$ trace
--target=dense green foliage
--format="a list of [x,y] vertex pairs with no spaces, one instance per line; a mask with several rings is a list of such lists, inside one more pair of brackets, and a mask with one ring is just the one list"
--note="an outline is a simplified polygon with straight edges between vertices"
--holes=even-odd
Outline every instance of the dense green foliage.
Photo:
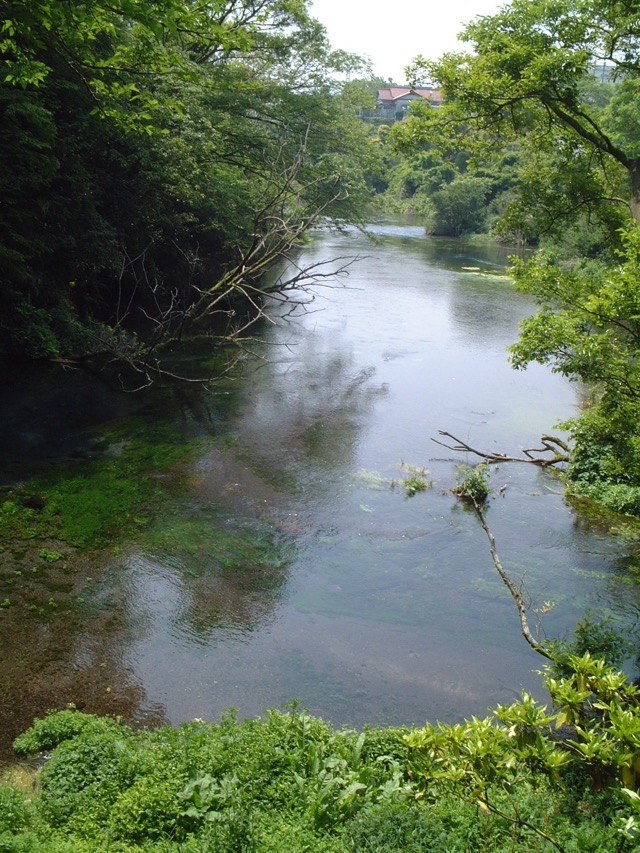
[[204,327],[237,336],[245,321],[230,311],[259,300],[264,267],[286,255],[304,232],[322,216],[338,222],[358,221],[369,193],[364,175],[376,151],[355,114],[353,92],[343,98],[331,74],[358,61],[342,52],[332,52],[320,25],[310,17],[302,0],[213,0],[200,4],[176,0],[166,2],[26,3],[3,0],[0,46],[1,185],[0,230],[0,351],[43,357],[109,352],[134,363],[142,354],[133,333],[142,333],[147,347]]
[[377,202],[384,210],[420,216],[429,235],[458,237],[471,234],[500,233],[520,240],[520,235],[513,235],[502,225],[505,212],[513,198],[515,188],[520,181],[521,157],[519,147],[514,145],[493,162],[486,158],[471,159],[467,151],[441,150],[434,144],[423,141],[417,144],[405,144],[402,139],[405,127],[396,124],[390,133],[382,127],[383,155],[386,159],[386,179],[383,185],[377,187],[380,193]]
[[[444,109],[431,110],[420,104],[398,133],[405,147],[427,142],[442,151],[463,147],[475,156],[486,157],[518,141],[524,156],[517,202],[510,211],[513,226],[518,218],[526,235],[528,219],[543,229],[583,220],[586,212],[596,221],[615,229],[628,217],[638,218],[638,160],[633,121],[638,63],[637,11],[624,14],[619,4],[608,0],[562,0],[558,2],[516,0],[495,15],[478,18],[466,27],[462,37],[471,44],[472,53],[447,54],[439,62],[416,61],[411,72],[415,80],[425,75],[439,84],[445,97]],[[590,74],[598,63],[608,63],[608,82],[599,82]]]
[[621,234],[623,247],[619,252],[619,262],[616,266],[588,265],[561,267],[543,255],[526,264],[515,263],[514,274],[517,285],[536,296],[542,307],[537,314],[524,322],[519,342],[512,349],[512,360],[517,368],[533,361],[551,364],[554,370],[593,385],[597,395],[592,406],[569,424],[574,440],[574,447],[568,472],[575,492],[595,499],[616,511],[633,515],[640,515],[640,377],[638,373],[638,354],[640,350],[638,301],[640,297],[640,231],[635,227]]
[[[7,851],[135,850],[298,851],[497,851],[561,849],[568,851],[624,850],[633,846],[637,831],[634,812],[640,777],[638,690],[619,672],[586,653],[577,657],[567,646],[562,673],[552,667],[543,677],[557,709],[551,714],[525,693],[520,701],[496,709],[491,716],[457,725],[428,725],[421,729],[338,730],[298,709],[269,713],[265,719],[239,722],[229,713],[217,723],[196,722],[136,733],[117,721],[65,710],[40,719],[14,743],[19,754],[52,753],[41,769],[35,794],[8,783],[0,786],[0,849]],[[568,734],[558,740],[551,727],[564,726]],[[593,627],[584,626],[583,635],[593,637]],[[599,639],[609,646],[606,628]]]
[[[455,167],[455,182],[479,177],[502,160],[502,173],[510,186],[489,189],[490,201],[498,188],[500,203],[488,207],[475,200],[476,220],[466,225],[467,230],[483,230],[482,214],[504,237],[532,242],[544,238],[569,243],[575,253],[600,254],[616,244],[615,232],[629,220],[638,221],[640,192],[637,134],[638,118],[638,12],[610,0],[562,0],[558,2],[515,0],[495,15],[478,18],[467,25],[462,35],[472,52],[447,54],[439,61],[416,60],[409,70],[413,82],[435,82],[444,94],[444,106],[435,110],[422,102],[415,105],[409,118],[393,130],[397,145],[415,162],[422,151]],[[443,186],[448,188],[453,176],[443,174]]]

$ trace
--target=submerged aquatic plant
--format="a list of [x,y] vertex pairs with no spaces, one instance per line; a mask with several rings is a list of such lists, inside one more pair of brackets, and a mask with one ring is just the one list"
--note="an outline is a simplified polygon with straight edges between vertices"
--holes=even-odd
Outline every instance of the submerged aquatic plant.
[[[433,483],[427,479],[428,472],[425,468],[413,466],[401,461],[400,466],[401,470],[407,472],[408,476],[403,479],[403,485],[407,497],[413,497],[416,493],[424,491],[432,487]],[[396,484],[392,481],[392,486]]]
[[[0,504],[0,535],[5,541],[46,540],[52,539],[80,547],[99,546],[146,523],[150,510],[157,510],[181,478],[164,477],[174,466],[193,457],[195,442],[185,442],[181,432],[166,424],[152,424],[142,421],[129,421],[112,425],[102,432],[102,453],[94,458],[66,464],[37,475],[24,486],[6,491],[5,498]],[[43,547],[39,556],[49,564],[63,557],[60,552]],[[109,452],[115,447],[119,448],[117,453]]]

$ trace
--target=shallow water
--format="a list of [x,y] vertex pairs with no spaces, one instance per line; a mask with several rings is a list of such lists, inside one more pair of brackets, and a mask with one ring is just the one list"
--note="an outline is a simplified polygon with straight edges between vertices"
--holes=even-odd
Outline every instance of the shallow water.
[[[494,570],[481,526],[451,495],[459,463],[476,461],[432,442],[445,429],[473,446],[517,455],[576,411],[581,389],[537,365],[518,373],[509,368],[506,350],[533,304],[501,275],[504,259],[498,251],[427,238],[419,227],[376,225],[377,245],[357,233],[320,235],[301,253],[303,263],[335,256],[359,256],[342,287],[319,288],[308,312],[290,318],[276,305],[261,354],[231,380],[211,391],[112,396],[83,377],[35,378],[5,390],[4,427],[12,442],[4,445],[6,481],[17,478],[24,457],[57,459],[90,454],[92,430],[115,416],[169,417],[187,438],[200,435],[200,450],[182,497],[163,510],[140,536],[83,566],[82,602],[61,618],[27,623],[9,610],[0,613],[6,663],[0,666],[0,686],[11,684],[0,711],[14,728],[34,713],[72,701],[88,710],[113,711],[143,722],[213,719],[229,706],[248,717],[295,699],[337,725],[424,723],[425,719],[455,721],[517,696],[523,688],[542,696],[535,670],[541,663],[520,636],[516,610]],[[486,512],[505,568],[524,583],[534,609],[548,609],[541,626],[550,637],[568,631],[587,609],[613,613],[629,631],[636,625],[640,595],[628,569],[636,548],[581,519],[564,501],[557,478],[531,465],[504,464],[491,476],[494,489],[505,487]],[[433,487],[408,499],[401,484],[410,466],[425,467]],[[45,393],[48,417],[41,418]]]

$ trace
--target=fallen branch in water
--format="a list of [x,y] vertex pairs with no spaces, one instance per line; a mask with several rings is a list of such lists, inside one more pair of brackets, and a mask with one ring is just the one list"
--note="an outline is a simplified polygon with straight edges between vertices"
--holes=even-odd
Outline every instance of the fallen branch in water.
[[[457,442],[454,446],[433,438],[431,440],[443,447],[458,452],[469,452],[481,458],[488,464],[495,464],[503,462],[520,462],[532,464],[545,468],[558,464],[568,462],[570,448],[564,441],[556,437],[545,435],[541,436],[542,448],[523,449],[524,457],[511,456],[493,451],[485,452],[472,447],[467,443],[447,431],[439,430],[439,434]],[[534,453],[552,453],[552,457],[534,457]]]
[[492,532],[487,523],[481,505],[475,500],[470,500],[472,505],[489,541],[490,550],[494,565],[501,579],[508,589],[518,611],[522,635],[533,650],[549,660],[553,660],[552,656],[542,644],[537,641],[531,632],[528,622],[527,612],[522,593],[507,573],[503,567],[496,549],[495,539]]

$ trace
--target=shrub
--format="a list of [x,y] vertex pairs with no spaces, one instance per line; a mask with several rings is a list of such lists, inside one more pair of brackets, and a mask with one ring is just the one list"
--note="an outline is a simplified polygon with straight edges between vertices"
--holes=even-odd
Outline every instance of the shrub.
[[571,431],[574,445],[567,471],[569,482],[569,492],[592,499],[618,513],[640,517],[640,438],[637,427],[640,410],[637,403],[614,401],[606,393],[597,404],[566,425]]
[[625,660],[632,655],[635,649],[634,643],[615,629],[612,619],[605,617],[597,617],[588,612],[584,619],[580,620],[575,626],[573,639],[558,639],[547,644],[553,660],[548,670],[555,677],[570,677],[573,667],[571,657],[581,657],[587,653],[612,667],[621,668]]
[[66,740],[72,739],[89,730],[104,732],[119,725],[110,719],[98,717],[73,710],[64,710],[51,713],[44,718],[37,718],[29,729],[14,740],[13,747],[18,754],[34,755],[54,748]]
[[90,836],[105,824],[113,804],[122,790],[126,789],[133,783],[136,774],[137,742],[132,731],[109,720],[103,720],[104,725],[101,730],[97,725],[88,726],[74,738],[63,741],[43,767],[40,778],[40,795],[38,803],[40,813],[54,827],[68,826],[77,830],[84,836]]
[[142,777],[118,796],[109,812],[108,824],[115,838],[138,842],[166,837],[180,838],[184,836],[184,809],[179,797],[180,790],[184,787],[182,780],[160,779],[149,777]]
[[[295,707],[286,713],[271,710],[266,719],[239,722],[229,713],[218,724],[198,722],[135,733],[112,721],[66,711],[36,723],[30,733],[36,746],[63,737],[43,769],[33,817],[25,796],[0,788],[0,853],[95,853],[99,850],[127,853],[142,849],[162,853],[243,853],[250,850],[265,853],[371,853],[411,853],[426,850],[468,853],[546,850],[550,842],[566,852],[617,850],[640,835],[640,749],[640,693],[623,674],[587,653],[579,657],[567,651],[564,673],[547,670],[544,681],[557,711],[550,713],[530,696],[460,725],[427,725],[422,729],[367,729],[362,732],[339,730]],[[572,649],[600,646],[614,660],[625,648],[608,626],[586,622],[578,626]],[[553,726],[574,725],[570,750],[552,734]]]
[[[29,801],[24,793],[9,785],[1,785],[0,790],[0,840],[5,833],[16,833],[22,831],[30,824],[32,817],[32,809]],[[1,840],[0,842],[0,850],[3,849]]]
[[579,479],[570,487],[568,491],[578,496],[586,497],[599,503],[616,513],[632,516],[640,516],[640,487],[623,483],[614,484],[604,481],[589,483]]
[[[345,833],[349,840],[349,849],[357,853],[368,851],[385,851],[385,853],[422,853],[427,850],[433,853],[451,853],[455,848],[456,842],[442,820],[417,802],[404,801],[391,803],[377,804],[361,812],[345,828]],[[469,810],[473,819],[475,810],[472,806]]]

